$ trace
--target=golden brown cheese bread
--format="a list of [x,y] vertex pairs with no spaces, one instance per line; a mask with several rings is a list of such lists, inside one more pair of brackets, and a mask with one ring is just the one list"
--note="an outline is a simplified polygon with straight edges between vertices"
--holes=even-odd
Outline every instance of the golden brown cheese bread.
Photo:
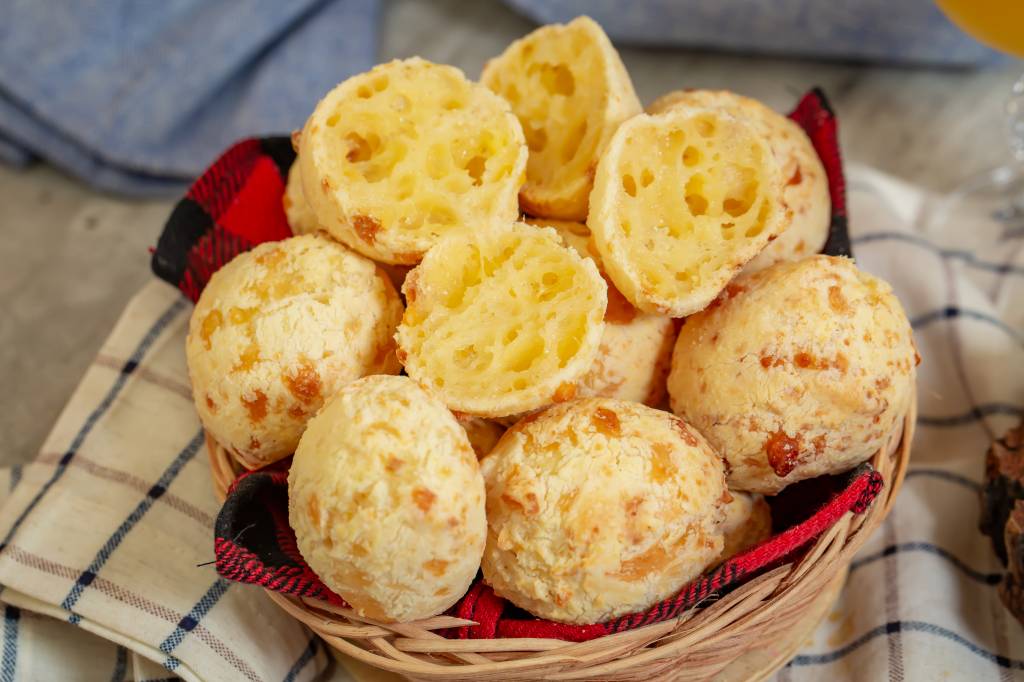
[[511,44],[504,53],[486,63],[480,81],[507,100],[521,123],[530,149],[526,181],[520,192],[520,206],[525,213],[535,216],[573,220],[585,220],[596,165],[611,136],[622,121],[641,112],[641,106],[621,59],[600,26],[588,17],[581,16],[568,23],[544,26]]
[[[297,160],[290,167],[283,203],[289,226],[295,235],[310,234],[319,232],[327,233],[320,228],[314,213],[305,198],[301,181],[301,167]],[[405,277],[411,266],[399,265],[384,263],[377,263],[390,279],[396,290],[400,290]]]
[[635,403],[592,397],[561,404],[525,418],[507,432],[481,464],[486,486],[488,530],[482,568],[485,581],[499,594],[538,617],[569,623],[593,623],[644,609],[676,592],[714,561],[724,546],[720,526],[728,498],[723,461],[697,432],[676,416]]
[[514,223],[448,235],[432,248],[419,266],[410,272],[403,287],[408,307],[396,334],[400,358],[410,377],[435,390],[452,410],[480,416],[499,417],[518,414],[573,397],[577,380],[586,372],[595,357],[605,325],[606,287],[593,261],[583,258],[562,244],[553,230]]
[[186,345],[186,355],[197,412],[207,432],[248,468],[258,468],[292,453],[307,422],[329,396],[348,383],[367,374],[399,372],[393,335],[403,311],[401,300],[389,281],[373,262],[324,237],[307,235],[262,244],[234,258],[213,275],[193,310]]
[[911,400],[917,359],[910,323],[888,284],[857,269],[850,259],[816,256],[797,262],[781,263],[737,279],[709,309],[687,318],[676,342],[668,384],[673,411],[694,425],[730,463],[730,488],[773,495],[795,481],[848,470],[871,457],[900,424]]
[[323,229],[355,250],[378,261],[395,264],[415,264],[439,237],[457,228],[480,226],[494,220],[514,221],[518,214],[517,193],[524,179],[527,150],[521,128],[508,103],[480,85],[468,81],[459,69],[415,58],[387,63],[344,81],[321,100],[304,126],[300,139],[299,160],[304,191]]
[[[605,328],[598,351],[590,368],[576,384],[576,397],[600,396],[645,403],[650,406],[659,406],[666,394],[665,386],[676,331],[670,317],[640,312],[609,282],[608,287],[608,303],[605,314]],[[581,223],[548,219],[527,219],[528,224],[553,227],[565,243],[582,256],[592,258],[601,270],[600,259],[587,226]]]
[[678,107],[720,107],[749,125],[769,142],[778,163],[783,181],[783,199],[792,213],[792,223],[777,239],[766,246],[746,267],[745,271],[754,271],[783,260],[796,260],[819,253],[827,241],[831,217],[831,206],[827,175],[819,157],[806,133],[798,124],[757,100],[724,90],[681,90],[666,94],[647,107],[648,114],[657,114]]
[[743,266],[786,228],[790,219],[782,199],[778,167],[768,143],[749,127],[722,109],[672,109],[656,116],[639,115],[619,127],[599,164],[587,224],[591,230],[605,270],[620,291],[642,311],[681,317],[694,313],[708,305]]
[[282,202],[288,224],[294,236],[314,233],[320,229],[316,216],[305,197],[302,186],[300,165],[296,160],[289,169],[285,191],[282,198]]
[[298,446],[288,476],[289,518],[302,556],[324,584],[347,601],[361,616],[383,621],[411,621],[442,613],[465,593],[477,572],[485,541],[486,526],[483,483],[477,460],[462,428],[441,402],[406,377],[377,375],[351,383],[334,396],[311,421]]
[[724,545],[721,553],[714,563],[720,563],[754,546],[770,537],[772,529],[772,520],[770,507],[762,495],[730,490],[731,500],[725,507],[725,517],[720,527],[724,537]]

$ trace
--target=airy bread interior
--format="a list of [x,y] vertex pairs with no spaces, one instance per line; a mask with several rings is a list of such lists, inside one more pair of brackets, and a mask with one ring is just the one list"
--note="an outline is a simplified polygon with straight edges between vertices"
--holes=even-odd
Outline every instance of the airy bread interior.
[[536,216],[582,220],[586,217],[588,196],[597,159],[616,127],[624,120],[642,110],[631,82],[619,57],[601,28],[587,17],[580,17],[565,25],[546,26],[515,42],[502,55],[487,63],[480,81],[506,99],[521,122],[530,151],[527,169],[527,181],[520,193],[523,211]]
[[827,173],[807,133],[794,121],[770,108],[760,101],[725,90],[686,89],[670,92],[657,99],[647,107],[647,113],[655,115],[677,107],[699,107],[720,108],[746,123],[758,134],[767,140],[779,165],[780,175],[784,183],[782,191],[783,200],[792,213],[792,221],[788,228],[745,266],[744,272],[759,270],[781,261],[798,260],[819,252],[827,241],[831,219],[831,204]]
[[710,303],[736,273],[786,226],[788,218],[782,201],[777,166],[768,144],[742,123],[719,109],[677,109],[656,116],[640,115],[621,126],[599,168],[589,223],[605,268],[621,292],[642,310],[682,316],[698,311]]
[[457,68],[433,64],[418,58],[383,65],[343,83],[320,102],[302,135],[303,183],[321,224],[353,248],[373,258],[392,263],[414,264],[439,236],[455,227],[497,217],[512,221],[517,213],[516,193],[523,180],[526,152],[522,132],[507,104],[486,89],[467,80]]
[[442,393],[451,408],[473,414],[496,417],[523,412],[552,402],[563,383],[569,388],[593,361],[602,332],[607,289],[592,261],[561,245],[554,231],[520,224],[477,233],[458,233],[438,243],[419,266],[410,273],[403,288],[409,305],[397,336],[406,370],[412,377]]

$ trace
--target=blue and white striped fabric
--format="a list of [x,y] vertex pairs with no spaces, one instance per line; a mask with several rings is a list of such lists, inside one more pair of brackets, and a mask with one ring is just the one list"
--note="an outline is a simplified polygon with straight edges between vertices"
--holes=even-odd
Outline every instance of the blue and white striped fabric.
[[212,565],[212,526],[219,506],[213,494],[202,433],[192,408],[183,351],[190,305],[173,288],[154,280],[132,301],[71,399],[37,457],[28,467],[8,474],[12,490],[0,510],[0,599],[5,609],[0,680],[125,679],[249,680],[253,681],[312,680],[326,668],[328,659],[318,640],[269,601],[259,589],[248,590],[219,579]]
[[[176,675],[191,680],[308,680],[326,668],[325,648],[272,604],[257,587],[224,584],[206,563],[212,560],[212,519],[217,511],[197,420],[193,411],[183,353],[189,307],[170,286],[154,281],[142,290],[127,309],[33,463],[0,479],[14,490],[0,508],[0,579],[4,616],[0,679],[76,679],[68,670],[77,665],[80,679],[158,679]],[[860,266],[891,281],[915,324],[922,364],[919,369],[920,417],[910,471],[891,516],[856,559],[838,602],[794,661],[776,675],[781,680],[1024,679],[1024,629],[1002,608],[995,590],[999,568],[986,539],[977,532],[978,492],[986,446],[1020,418],[1024,389],[1024,232],[995,224],[970,224],[942,234],[919,225],[918,216],[932,201],[913,188],[869,170],[855,167],[849,174],[849,203],[855,249]],[[338,667],[335,679],[370,679]]]
[[987,538],[978,533],[979,489],[987,446],[1019,420],[1024,404],[1024,235],[1008,226],[982,220],[940,232],[928,227],[927,214],[936,200],[896,180],[856,167],[849,175],[848,195],[855,254],[860,266],[891,281],[914,325],[922,363],[919,369],[919,419],[908,476],[890,516],[853,563],[848,583],[835,607],[802,653],[777,676],[779,680],[849,679],[854,680],[1024,680],[1024,629],[1000,604],[995,588],[1001,570]]

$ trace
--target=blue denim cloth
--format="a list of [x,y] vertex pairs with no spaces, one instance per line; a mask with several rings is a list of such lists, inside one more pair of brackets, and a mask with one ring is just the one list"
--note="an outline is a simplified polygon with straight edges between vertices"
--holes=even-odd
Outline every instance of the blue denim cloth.
[[615,42],[643,45],[696,47],[747,52],[952,66],[974,66],[1000,59],[999,54],[972,39],[951,24],[932,0],[637,0],[631,3],[620,0],[504,0],[508,4],[541,24],[564,22],[584,12],[594,18]]
[[634,0],[504,0],[507,4],[540,23],[563,22],[585,12],[598,22],[616,43],[661,46],[678,46],[758,53],[916,64],[973,66],[1001,59],[998,54],[964,34],[945,17],[932,0]]
[[245,0],[234,2],[199,0],[9,0],[0,4],[0,160],[21,165],[38,156],[102,189],[133,194],[162,194],[179,191],[225,148],[242,136],[287,132],[301,125],[320,97],[348,75],[368,69],[375,63],[379,9],[378,0]]
[[[20,166],[38,156],[101,189],[140,195],[175,193],[201,172],[225,148],[240,137],[287,132],[300,126],[319,98],[346,76],[371,68],[375,58],[380,0],[6,0],[0,3],[0,160]],[[596,18],[618,42],[889,60],[966,64],[990,60],[994,54],[955,30],[927,0],[638,0],[504,0],[540,22],[564,21],[584,12]]]

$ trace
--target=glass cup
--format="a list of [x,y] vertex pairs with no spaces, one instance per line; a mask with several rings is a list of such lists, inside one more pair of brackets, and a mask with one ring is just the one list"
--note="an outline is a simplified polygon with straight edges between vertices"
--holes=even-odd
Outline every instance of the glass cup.
[[[979,212],[1000,225],[1003,238],[1024,236],[1024,75],[1013,86],[1006,106],[1010,155],[1009,163],[964,181],[937,204],[931,215],[931,226],[936,227],[952,223],[970,225],[964,221],[977,220]],[[1024,0],[934,0],[950,20],[967,33],[987,46],[1024,59]]]

